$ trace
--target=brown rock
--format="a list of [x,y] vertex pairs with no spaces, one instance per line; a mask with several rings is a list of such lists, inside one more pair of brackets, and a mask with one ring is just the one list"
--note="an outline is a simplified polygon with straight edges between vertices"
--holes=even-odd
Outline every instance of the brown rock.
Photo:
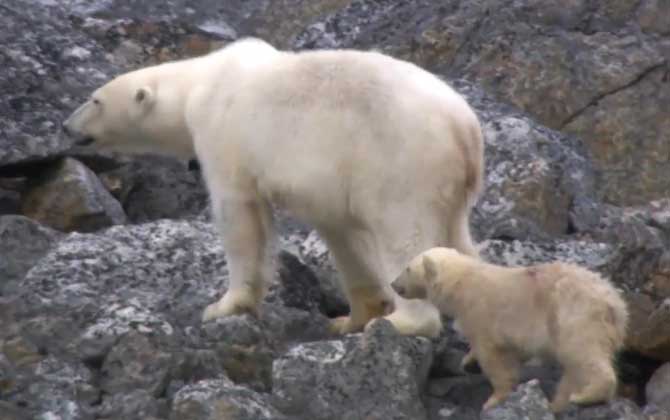
[[93,172],[80,162],[71,158],[67,158],[57,162],[42,173],[35,183],[25,194],[22,207],[25,215],[53,228],[64,231],[93,231],[116,224],[121,224],[126,221],[126,217],[120,204],[105,188]]
[[663,361],[670,361],[670,298],[656,304],[649,296],[643,294],[629,293],[625,295],[629,306],[630,318],[627,341],[627,347],[648,357]]
[[591,152],[594,164],[599,173],[598,183],[604,199],[609,202],[628,205],[641,204],[650,200],[666,196],[670,186],[670,177],[662,175],[670,172],[670,119],[667,112],[670,107],[670,87],[669,70],[666,65],[653,65],[624,87],[609,94],[603,95],[579,113],[564,126],[564,130],[577,134],[584,139]]

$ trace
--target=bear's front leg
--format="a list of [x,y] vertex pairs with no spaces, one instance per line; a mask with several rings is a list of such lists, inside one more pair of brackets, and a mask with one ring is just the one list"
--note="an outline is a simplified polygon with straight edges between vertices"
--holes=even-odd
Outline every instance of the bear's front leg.
[[223,237],[229,273],[229,289],[219,301],[208,306],[203,313],[202,322],[229,315],[248,313],[258,317],[260,304],[264,295],[266,280],[273,274],[273,264],[274,250],[271,244],[273,237],[272,218],[269,206],[254,199],[237,199],[230,200],[213,207],[214,220]]

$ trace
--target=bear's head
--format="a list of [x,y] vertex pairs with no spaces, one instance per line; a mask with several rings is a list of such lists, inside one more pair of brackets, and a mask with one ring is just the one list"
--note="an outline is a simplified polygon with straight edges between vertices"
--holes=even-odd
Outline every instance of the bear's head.
[[183,104],[177,103],[182,100],[171,92],[161,95],[157,95],[158,79],[152,76],[151,67],[119,76],[93,92],[88,99],[71,114],[63,123],[63,131],[74,138],[76,145],[103,151],[113,151],[125,153],[156,153],[192,157],[193,147],[184,119]]

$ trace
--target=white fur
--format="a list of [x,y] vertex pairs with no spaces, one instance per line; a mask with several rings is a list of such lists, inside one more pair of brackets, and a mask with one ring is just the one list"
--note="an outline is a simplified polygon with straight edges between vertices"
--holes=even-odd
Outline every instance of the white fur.
[[[272,274],[272,203],[317,227],[333,254],[352,308],[351,316],[335,321],[335,329],[344,332],[359,330],[372,318],[396,309],[391,319],[406,335],[435,329],[439,319],[436,311],[415,310],[416,304],[406,304],[388,285],[412,256],[436,245],[448,245],[475,256],[468,225],[469,210],[482,186],[483,148],[479,121],[464,99],[439,79],[412,64],[377,53],[342,50],[295,53],[279,51],[261,40],[245,39],[203,57],[155,66],[122,75],[92,94],[99,97],[110,116],[100,115],[86,122],[74,115],[66,124],[70,132],[95,136],[99,147],[132,152],[152,151],[187,156],[194,152],[200,160],[211,197],[215,220],[223,235],[230,268],[230,289],[220,301],[206,308],[204,320],[247,310],[254,313],[263,294],[263,282]],[[151,102],[133,100],[140,87],[150,93]],[[127,126],[133,136],[118,136]],[[114,131],[116,136],[106,136],[105,131]]]

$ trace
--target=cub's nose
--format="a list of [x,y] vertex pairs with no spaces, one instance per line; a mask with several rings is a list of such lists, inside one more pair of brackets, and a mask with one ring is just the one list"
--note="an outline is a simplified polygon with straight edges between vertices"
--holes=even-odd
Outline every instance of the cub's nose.
[[63,121],[61,125],[62,130],[65,134],[69,136],[71,134],[69,129],[66,123],[66,121]]

